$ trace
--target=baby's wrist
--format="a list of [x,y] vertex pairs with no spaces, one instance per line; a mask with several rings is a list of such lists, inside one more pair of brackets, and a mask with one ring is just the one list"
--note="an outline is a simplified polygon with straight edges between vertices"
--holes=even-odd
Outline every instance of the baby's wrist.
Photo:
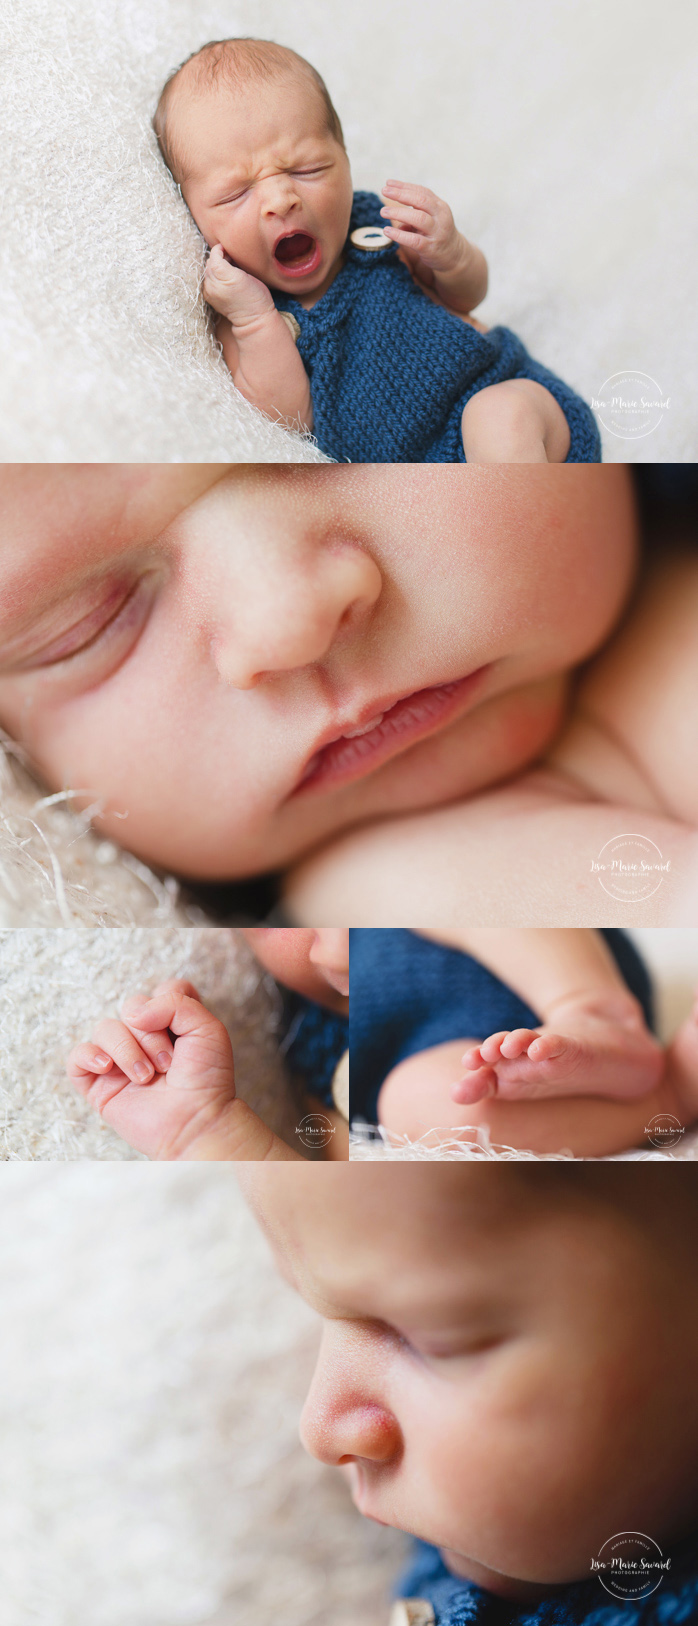
[[268,309],[252,314],[229,314],[227,318],[238,346],[258,341],[258,340],[283,342],[285,333],[289,330],[272,302]]
[[184,1147],[175,1154],[175,1160],[188,1161],[256,1161],[283,1160],[304,1161],[291,1148],[287,1147],[244,1101],[235,1099],[224,1106],[208,1123],[204,1123]]
[[453,247],[442,265],[435,269],[435,273],[440,281],[447,283],[457,283],[469,275],[473,268],[474,260],[473,246],[458,232]]

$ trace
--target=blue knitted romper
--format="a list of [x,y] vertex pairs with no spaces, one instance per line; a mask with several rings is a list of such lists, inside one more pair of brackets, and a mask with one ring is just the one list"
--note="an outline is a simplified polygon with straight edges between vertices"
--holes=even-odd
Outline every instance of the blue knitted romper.
[[695,1626],[698,1621],[698,1539],[693,1535],[664,1556],[670,1558],[670,1569],[656,1591],[643,1600],[615,1599],[602,1588],[597,1577],[553,1589],[539,1603],[525,1603],[502,1599],[467,1581],[454,1578],[446,1568],[436,1549],[419,1541],[415,1543],[412,1567],[402,1578],[396,1590],[399,1597],[422,1599],[431,1604],[435,1626]]
[[[564,411],[572,437],[567,462],[600,462],[601,454],[598,430],[591,409],[567,385],[530,357],[519,338],[500,325],[483,334],[433,302],[418,286],[399,258],[395,244],[374,251],[359,247],[347,239],[345,263],[322,298],[309,311],[287,294],[272,289],[277,309],[292,313],[299,325],[298,347],[311,383],[315,438],[323,452],[336,461],[383,463],[465,462],[460,421],[467,400],[486,386],[512,378],[532,379],[546,387]],[[368,225],[382,230],[380,198],[368,192],[355,192],[349,232]]]

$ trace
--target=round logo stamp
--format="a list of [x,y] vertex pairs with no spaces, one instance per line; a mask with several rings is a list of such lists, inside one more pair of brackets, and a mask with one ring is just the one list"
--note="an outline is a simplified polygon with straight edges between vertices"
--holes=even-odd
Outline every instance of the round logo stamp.
[[662,1113],[654,1116],[646,1127],[645,1134],[650,1143],[656,1147],[663,1149],[672,1148],[679,1144],[684,1134],[684,1128],[674,1115],[667,1113]]
[[591,405],[607,432],[618,438],[642,438],[653,432],[662,421],[664,413],[669,410],[670,399],[664,396],[659,384],[648,375],[639,371],[627,371],[611,375],[601,387],[598,397],[592,397]]
[[612,1596],[625,1601],[646,1599],[657,1589],[670,1569],[671,1558],[665,1559],[657,1543],[651,1538],[639,1532],[619,1532],[604,1543],[597,1557],[591,1559],[591,1572],[597,1575],[604,1589]]
[[330,1142],[335,1132],[334,1126],[329,1118],[321,1113],[312,1113],[305,1116],[297,1127],[295,1131],[304,1146],[310,1149],[318,1149],[326,1147]]
[[670,860],[663,860],[660,849],[648,838],[636,833],[625,833],[611,839],[601,850],[597,859],[592,860],[591,871],[596,874],[600,885],[608,895],[620,900],[633,902],[644,901],[656,892],[670,869]]

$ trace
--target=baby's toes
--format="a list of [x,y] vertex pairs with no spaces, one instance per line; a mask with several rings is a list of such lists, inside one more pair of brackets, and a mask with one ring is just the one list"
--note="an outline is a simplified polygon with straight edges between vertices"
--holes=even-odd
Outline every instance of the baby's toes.
[[490,1066],[496,1066],[502,1053],[502,1045],[510,1036],[507,1030],[502,1030],[489,1036],[481,1043],[479,1050],[483,1062]]
[[462,1065],[468,1070],[473,1072],[478,1070],[483,1066],[483,1061],[481,1047],[476,1045],[468,1048],[464,1053],[461,1059]]
[[530,1055],[530,1046],[538,1036],[538,1031],[524,1028],[510,1031],[501,1042],[500,1053],[502,1058],[508,1060],[515,1060],[525,1054]]
[[561,1058],[569,1048],[571,1050],[573,1042],[563,1036],[552,1033],[543,1033],[534,1038],[528,1049],[529,1059],[539,1062]]
[[493,1096],[497,1093],[497,1076],[491,1067],[481,1067],[478,1072],[471,1072],[451,1086],[451,1097],[455,1103],[466,1105],[472,1105],[483,1099]]

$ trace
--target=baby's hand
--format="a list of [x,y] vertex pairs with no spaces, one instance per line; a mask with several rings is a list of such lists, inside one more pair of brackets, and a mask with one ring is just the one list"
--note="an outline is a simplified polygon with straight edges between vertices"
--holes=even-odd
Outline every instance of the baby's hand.
[[[72,1082],[113,1128],[136,1149],[155,1159],[176,1159],[187,1156],[192,1140],[217,1121],[235,1095],[232,1047],[225,1027],[204,1007],[195,988],[186,981],[170,980],[157,988],[152,998],[131,998],[124,1003],[121,1021],[108,1019],[98,1024],[91,1043],[77,1045],[68,1058],[67,1070]],[[174,1045],[168,1029],[176,1036]]]
[[156,1160],[303,1160],[277,1137],[244,1101],[236,1099],[232,1048],[226,1028],[201,1002],[199,994],[189,982],[172,979],[159,986],[151,998],[129,999],[122,1010],[123,1021],[105,1020],[97,1026],[93,1042],[73,1048],[66,1067],[72,1082],[112,1127],[137,1150]]
[[414,256],[438,276],[451,276],[458,273],[462,264],[466,263],[471,252],[470,247],[456,227],[449,206],[427,188],[395,181],[387,181],[381,196],[389,201],[380,214],[395,223],[384,226],[384,233],[404,249],[409,262]]
[[228,319],[236,333],[244,330],[275,310],[274,302],[270,291],[263,282],[232,264],[226,257],[222,247],[219,243],[212,248],[206,265],[203,288],[205,299],[215,310]]

